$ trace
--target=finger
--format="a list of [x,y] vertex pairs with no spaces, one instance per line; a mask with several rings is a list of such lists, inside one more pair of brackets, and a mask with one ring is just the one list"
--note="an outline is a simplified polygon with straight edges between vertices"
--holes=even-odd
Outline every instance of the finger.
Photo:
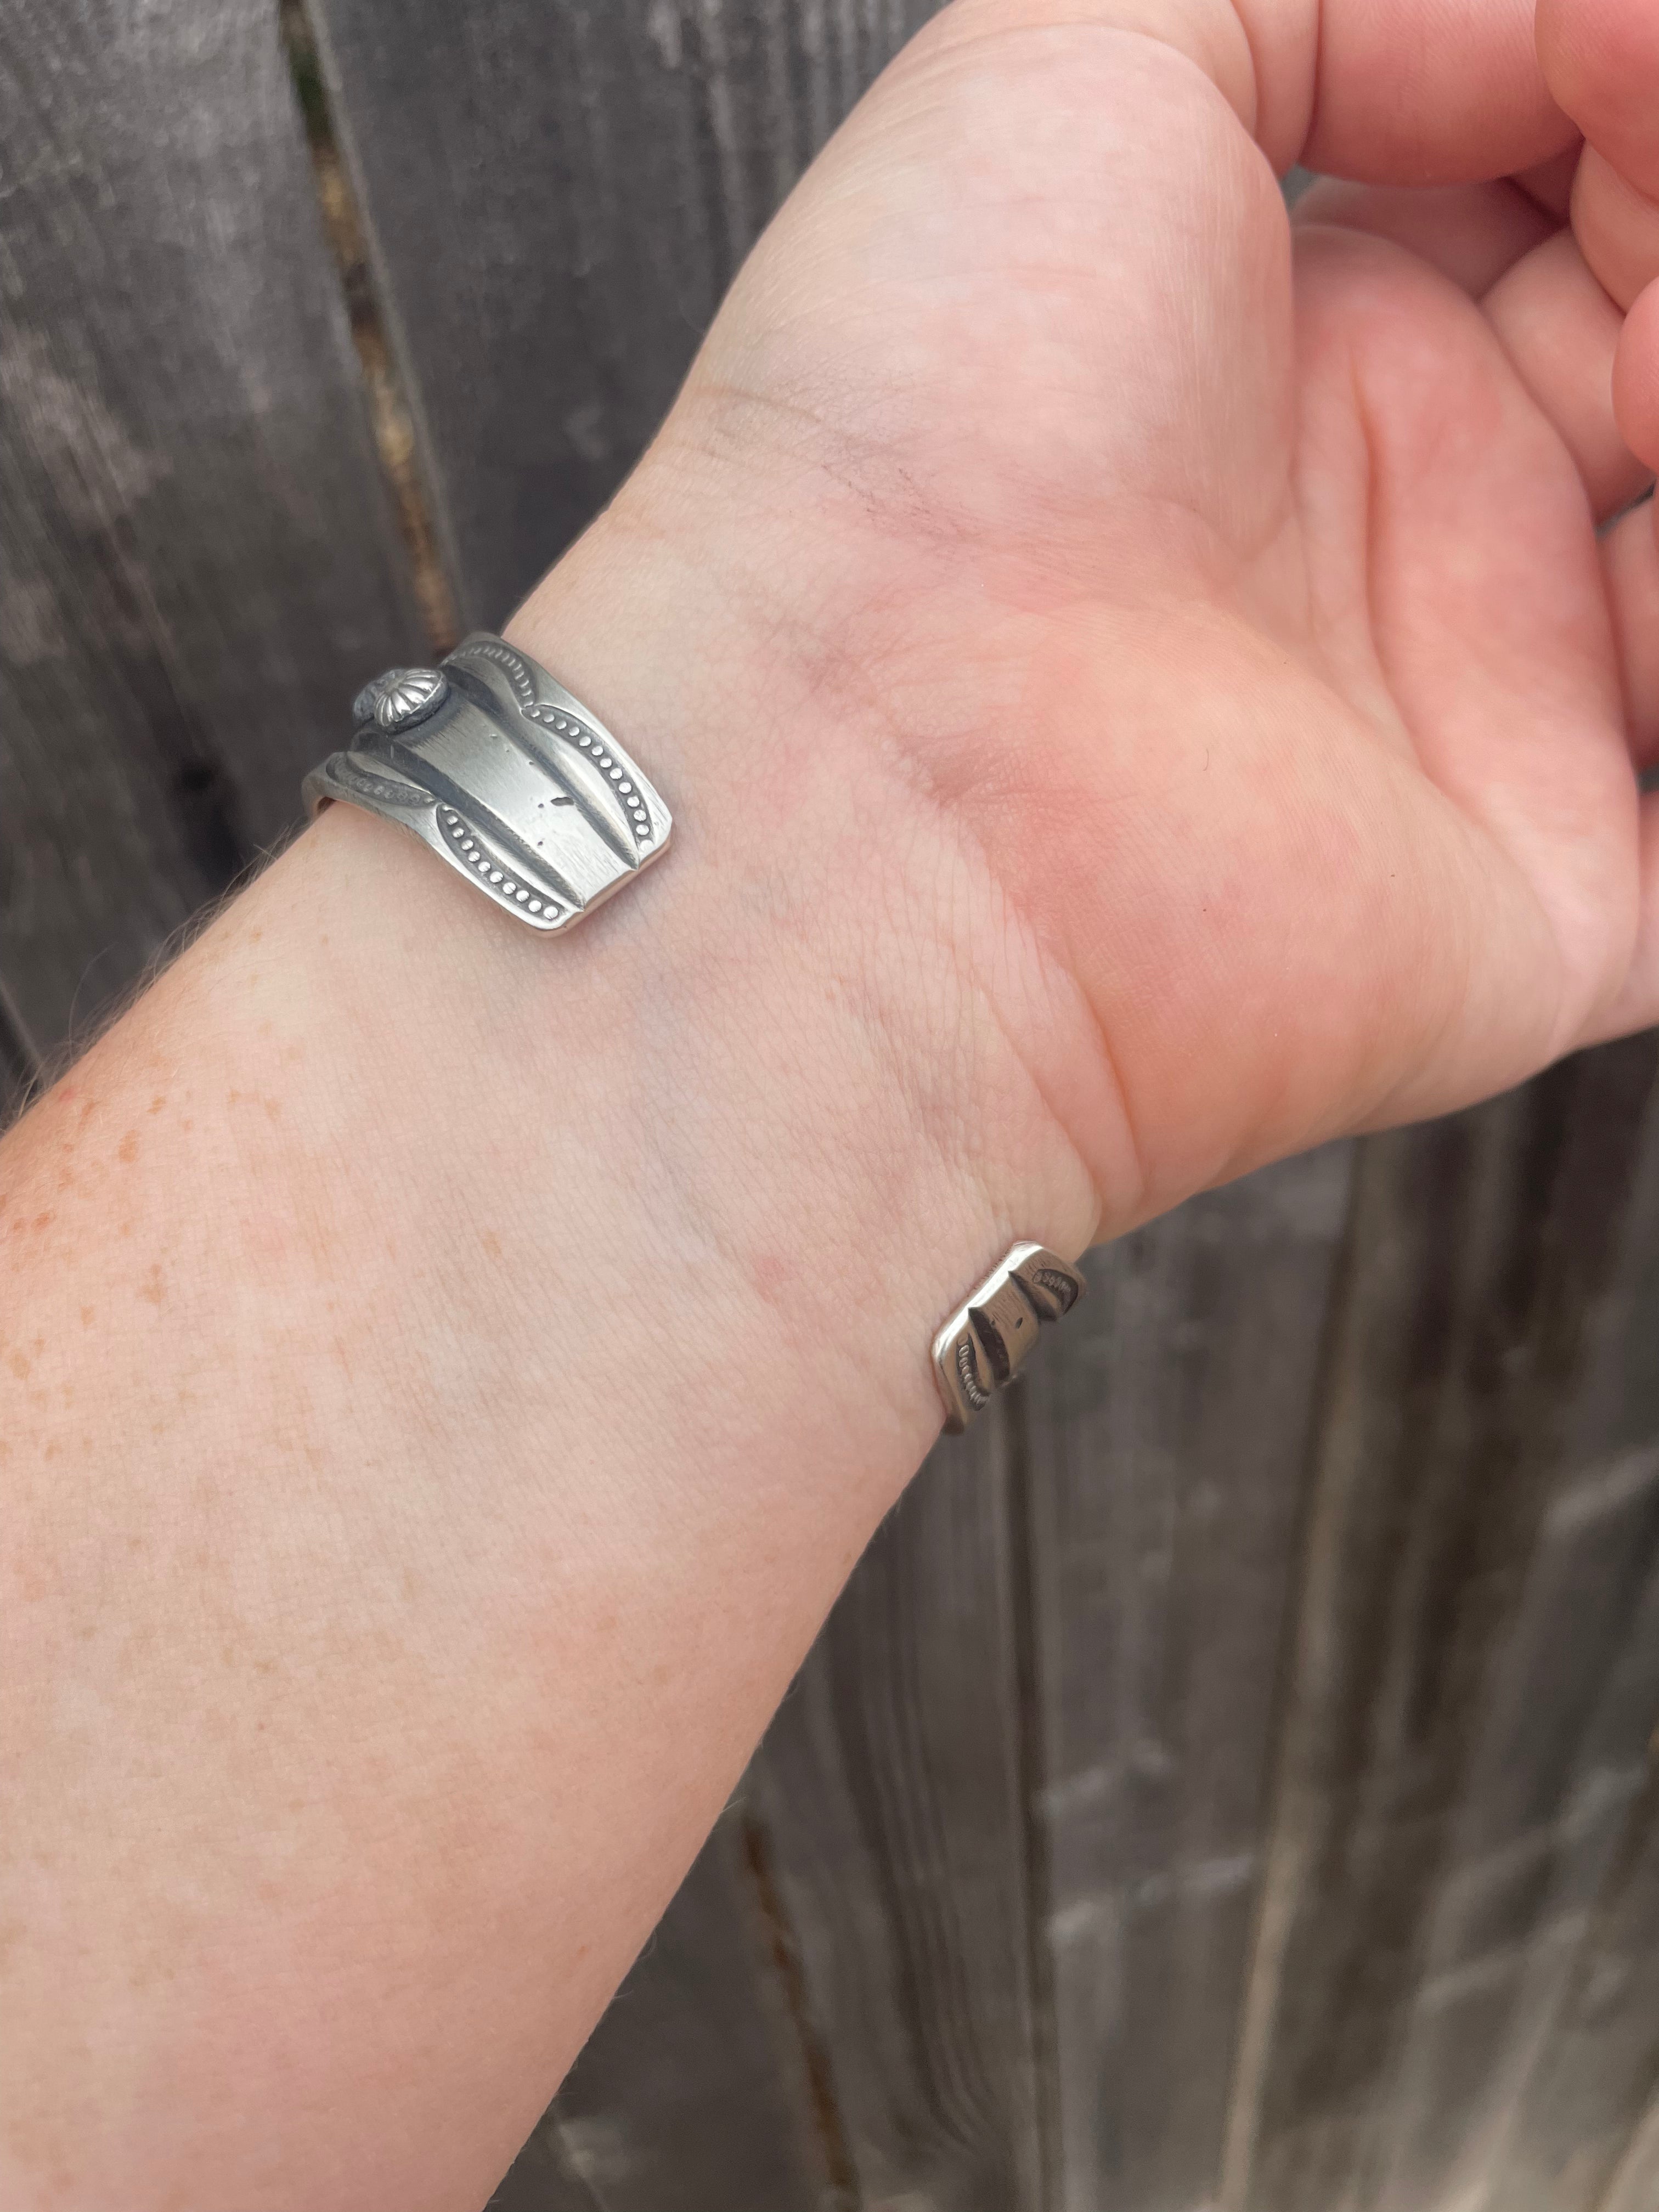
[[1589,267],[1619,307],[1629,308],[1641,292],[1659,276],[1659,201],[1642,192],[1594,146],[1587,146],[1578,167],[1571,204],[1572,226]]
[[1418,185],[1487,179],[1527,170],[1572,146],[1577,133],[1546,84],[1534,42],[1534,0],[957,0],[921,36],[929,46],[1010,30],[1023,33],[1091,23],[1151,39],[1194,62],[1221,91],[1280,174],[1299,161],[1320,173],[1366,182]]
[[1659,793],[1649,793],[1640,799],[1638,817],[1638,905],[1634,950],[1623,986],[1608,1006],[1602,1010],[1577,1043],[1586,1047],[1651,1026],[1659,1021]]
[[1571,232],[1560,232],[1535,249],[1503,276],[1485,298],[1485,313],[1522,381],[1573,455],[1596,517],[1603,518],[1639,497],[1651,478],[1650,468],[1631,447],[1615,416],[1613,374],[1624,319],[1587,266]]
[[1507,181],[1418,189],[1362,185],[1328,179],[1319,180],[1300,197],[1292,213],[1292,224],[1328,223],[1389,240],[1440,271],[1472,297],[1482,297],[1507,270],[1553,234],[1559,226],[1530,194]]
[[[1303,162],[1321,173],[1378,183],[1421,185],[1486,179],[1527,169],[1571,146],[1577,134],[1546,83],[1536,50],[1531,0],[1328,0],[1314,9],[1316,73],[1300,141]],[[1245,20],[1283,16],[1274,0],[1241,0]]]
[[1659,467],[1659,283],[1658,280],[1639,295],[1626,318],[1617,347],[1612,383],[1613,407],[1620,433],[1631,448],[1651,467]]
[[1659,526],[1651,501],[1624,515],[1602,540],[1601,554],[1608,603],[1619,656],[1632,754],[1638,769],[1659,763]]
[[1650,0],[1538,0],[1536,36],[1540,68],[1555,99],[1598,151],[1640,191],[1659,199],[1659,135],[1654,129],[1655,104],[1659,102],[1659,12]]

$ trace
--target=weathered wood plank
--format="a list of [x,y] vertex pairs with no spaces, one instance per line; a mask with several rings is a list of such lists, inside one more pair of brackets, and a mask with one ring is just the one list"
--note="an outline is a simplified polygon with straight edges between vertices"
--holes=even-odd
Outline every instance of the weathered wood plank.
[[[817,2212],[830,2181],[787,1985],[774,1954],[780,1932],[769,1923],[763,1887],[757,1882],[740,1803],[728,1810],[566,2082],[539,2131],[542,2154],[556,2144],[562,2172],[574,2175],[607,2212]],[[565,2212],[562,2197],[549,2196],[546,2212]],[[541,2200],[524,2197],[521,2212]]]
[[571,2166],[561,2139],[555,2114],[550,2111],[543,2119],[489,2201],[485,2212],[605,2212],[604,2206]]
[[1650,2212],[1659,2198],[1659,2100],[1658,2096],[1648,2108],[1605,2194],[1595,2206],[1595,2212]]
[[[414,390],[427,478],[441,489],[447,556],[467,620],[495,623],[609,497],[660,420],[725,289],[754,237],[819,143],[933,5],[933,0],[753,0],[738,8],[690,0],[478,0],[459,10],[437,0],[313,0],[319,50],[367,219],[394,343]],[[477,404],[483,366],[488,365],[489,404]]]
[[[1451,2205],[1483,2172],[1481,2131],[1502,2109],[1560,1965],[1562,1929],[1594,1889],[1640,1760],[1590,1747],[1638,1607],[1644,1568],[1601,1558],[1589,1618],[1580,1578],[1601,1538],[1565,1511],[1553,1548],[1548,1513],[1587,1468],[1574,1412],[1607,1365],[1627,1254],[1643,1250],[1626,1221],[1642,1161],[1655,1047],[1646,1038],[1577,1060],[1479,1112],[1370,1143],[1363,1154],[1352,1252],[1321,1444],[1270,1855],[1243,2033],[1224,2201],[1287,2212]],[[1617,1419],[1652,1435],[1654,1403],[1619,1384]]]
[[[1659,1784],[1650,1764],[1632,1775],[1626,1763],[1597,1768],[1587,1758],[1578,1790],[1565,1808],[1552,1910],[1525,1945],[1528,1971],[1509,2037],[1518,2060],[1505,2069],[1485,2126],[1470,2129],[1468,2202],[1474,2212],[1600,2212],[1644,2172],[1648,2194],[1630,2197],[1646,2212],[1659,2200],[1659,2135],[1644,2149],[1642,2118],[1659,2087]],[[1631,1723],[1653,1724],[1659,1670],[1659,1568],[1650,1550],[1648,1582],[1638,1627],[1627,1644],[1607,1701],[1597,1751],[1629,1761]],[[1601,1886],[1588,1906],[1564,1890],[1586,1861]],[[1620,1819],[1599,1819],[1601,1793],[1613,1796]]]
[[1659,2030],[1613,2019],[1602,2003],[1612,1986],[1595,1961],[1615,1927],[1650,1942],[1659,1924],[1641,1925],[1655,1902],[1643,1877],[1650,1806],[1651,1736],[1659,1714],[1659,1371],[1651,1355],[1659,1319],[1659,1104],[1649,1090],[1653,1042],[1643,1039],[1612,1055],[1601,1071],[1600,1120],[1584,1132],[1607,1185],[1583,1194],[1592,1208],[1612,1207],[1617,1245],[1607,1281],[1588,1297],[1578,1367],[1557,1413],[1541,1521],[1511,1628],[1490,1671],[1448,1860],[1440,1879],[1389,2100],[1378,2201],[1391,2212],[1407,2212],[1437,2191],[1451,2202],[1520,2212],[1549,2170],[1547,2203],[1591,2206],[1650,2088]]
[[776,1883],[801,1957],[811,2039],[822,2057],[834,2156],[869,2205],[926,2205],[931,2212],[1035,2212],[1045,2203],[1030,1917],[1023,1601],[1024,1515],[1018,1406],[1006,1398],[967,1437],[943,1442],[861,1561],[751,1767],[749,1790],[775,1850]]
[[21,1028],[8,1004],[3,978],[0,978],[0,1132],[3,1130],[23,1108],[40,1065],[25,1043]]
[[1062,2172],[1055,2202],[1074,2212],[1184,2212],[1212,2200],[1218,2178],[1237,2028],[1262,1849],[1275,1683],[1294,1594],[1314,1400],[1329,1288],[1347,1218],[1352,1148],[1338,1146],[1194,1201],[1089,1260],[1092,1296],[1068,1321],[1030,1389],[1053,1996]]
[[295,817],[298,781],[365,673],[413,647],[416,631],[275,19],[264,0],[169,0],[137,10],[99,0],[9,9],[0,64],[0,123],[8,210],[0,287],[8,330],[1,365],[0,496],[6,515],[0,708],[5,800],[0,813],[0,975],[26,1049],[42,1054],[134,977],[173,930]]

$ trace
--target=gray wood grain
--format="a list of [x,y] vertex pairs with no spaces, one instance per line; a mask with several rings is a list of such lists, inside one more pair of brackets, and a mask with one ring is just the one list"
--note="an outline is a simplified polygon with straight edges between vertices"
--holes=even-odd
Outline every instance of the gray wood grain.
[[1023,1613],[1024,1505],[1018,1404],[1005,1399],[967,1437],[943,1442],[861,1561],[751,1767],[749,1791],[774,1847],[777,1883],[801,1958],[812,2040],[822,2057],[836,2143],[865,2203],[942,2212],[1035,2212],[1046,2201],[1032,1967]]
[[1652,2087],[1659,2058],[1659,2022],[1615,2000],[1617,1958],[1640,1946],[1651,1960],[1656,1923],[1651,1754],[1659,1709],[1659,1371],[1651,1353],[1659,1329],[1659,1103],[1650,1088],[1652,1042],[1624,1047],[1597,1069],[1595,1120],[1586,1133],[1602,1188],[1584,1194],[1577,1220],[1610,1210],[1617,1243],[1605,1282],[1588,1281],[1580,1358],[1553,1414],[1543,1513],[1510,1630],[1487,1675],[1478,1734],[1423,1948],[1419,1980],[1390,2092],[1379,2202],[1391,2212],[1421,2203],[1427,2191],[1497,2212],[1594,2204]]
[[8,1003],[3,981],[0,978],[0,1131],[3,1131],[24,1108],[40,1069],[39,1060],[25,1042],[22,1028]]
[[[784,1978],[778,1971],[776,1941],[745,1840],[744,1808],[736,1805],[726,1814],[571,2073],[526,2154],[533,2160],[556,2145],[559,2175],[574,2176],[608,2212],[817,2212],[830,2193],[830,2173]],[[546,2195],[546,2212],[566,2212],[556,2190]],[[531,2212],[543,2199],[523,2194],[514,2212]]]
[[1054,2019],[1063,2168],[1055,2201],[1071,2212],[1180,2212],[1212,2202],[1218,2179],[1237,2030],[1263,1846],[1277,1672],[1293,1596],[1314,1398],[1330,1285],[1347,1218],[1352,1151],[1338,1146],[1200,1199],[1088,1260],[1092,1295],[1059,1333],[1030,1390]]
[[[1507,2067],[1474,2125],[1462,2124],[1474,2212],[1601,2212],[1644,2172],[1648,2194],[1630,2199],[1647,2212],[1659,2201],[1659,2135],[1644,2150],[1643,2118],[1659,2089],[1659,1788],[1650,1762],[1595,1768],[1589,1764],[1561,1826],[1551,1909],[1525,1946],[1524,1978],[1510,2038],[1520,2063]],[[1651,1726],[1659,1666],[1659,1577],[1650,1562],[1640,1626],[1626,1650],[1601,1730],[1629,1762],[1628,1722],[1643,1714]],[[1613,1797],[1617,1818],[1597,1818],[1601,1790]],[[1581,1869],[1596,1876],[1592,1895]],[[1636,1710],[1618,1712],[1627,1697]]]
[[932,10],[932,0],[471,0],[464,9],[430,0],[313,0],[319,46],[357,185],[395,347],[413,390],[426,476],[438,489],[444,547],[465,620],[494,625],[607,499],[656,428],[738,264],[805,162],[910,31]]
[[1602,2197],[1595,2205],[1595,2212],[1650,2212],[1659,2198],[1659,2097],[1648,2108]]
[[[1639,1480],[1626,1492],[1582,1456],[1611,1420],[1650,1437],[1656,1407],[1632,1370],[1633,1340],[1650,1333],[1630,1304],[1652,1242],[1632,1210],[1645,1186],[1643,1119],[1654,1077],[1654,1045],[1646,1039],[1580,1059],[1478,1113],[1370,1143],[1362,1155],[1354,1235],[1320,1446],[1263,1901],[1243,2029],[1224,2201],[1287,2212],[1460,2206],[1492,2167],[1495,2126],[1512,2106],[1641,1774],[1613,1679],[1641,1615],[1644,1537],[1633,1565],[1618,1532],[1651,1510]],[[1565,1503],[1586,1477],[1602,1482],[1611,1515]]]
[[560,2136],[556,2116],[550,2111],[543,2119],[489,2198],[485,2212],[605,2212],[600,2201],[572,2166]]
[[0,362],[0,497],[6,516],[0,685],[0,981],[25,1049],[40,1054],[131,980],[173,931],[295,817],[298,775],[322,749],[362,676],[413,647],[416,630],[275,19],[264,0],[166,0],[138,10],[95,0],[32,9],[11,0],[0,46],[0,132],[7,216],[0,283],[8,337]]

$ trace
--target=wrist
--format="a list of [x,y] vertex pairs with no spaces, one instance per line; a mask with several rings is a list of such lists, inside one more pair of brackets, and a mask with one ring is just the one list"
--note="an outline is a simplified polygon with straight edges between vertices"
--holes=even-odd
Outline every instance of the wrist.
[[[1097,1027],[1059,948],[1040,940],[976,844],[938,766],[894,727],[890,697],[859,665],[860,623],[837,584],[825,508],[775,495],[769,506],[734,465],[658,448],[609,512],[526,601],[507,632],[594,706],[660,780],[676,814],[676,848],[641,917],[641,941],[728,1056],[710,1071],[710,1090],[747,1080],[757,1112],[787,1119],[823,1188],[858,1173],[873,1188],[902,1172],[933,1184],[930,1203],[970,1223],[969,1272],[1026,1233],[1072,1255],[1135,1209],[1137,1181]],[[954,1296],[925,1213],[903,1222],[939,1298]]]

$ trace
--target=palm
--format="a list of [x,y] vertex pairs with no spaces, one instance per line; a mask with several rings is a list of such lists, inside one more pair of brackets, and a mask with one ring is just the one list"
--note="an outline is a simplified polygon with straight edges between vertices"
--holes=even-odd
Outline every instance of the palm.
[[[864,712],[901,737],[964,820],[1018,914],[1041,933],[1089,1000],[1139,1141],[1151,1203],[1328,1132],[1443,1108],[1502,1085],[1626,1015],[1639,924],[1638,804],[1595,521],[1609,489],[1532,396],[1482,307],[1425,258],[1347,227],[1289,227],[1267,163],[1200,71],[1151,40],[1021,23],[914,50],[854,121],[763,247],[693,388],[692,404],[765,403],[816,488],[810,560]],[[1479,252],[1516,261],[1551,225],[1516,193]]]

